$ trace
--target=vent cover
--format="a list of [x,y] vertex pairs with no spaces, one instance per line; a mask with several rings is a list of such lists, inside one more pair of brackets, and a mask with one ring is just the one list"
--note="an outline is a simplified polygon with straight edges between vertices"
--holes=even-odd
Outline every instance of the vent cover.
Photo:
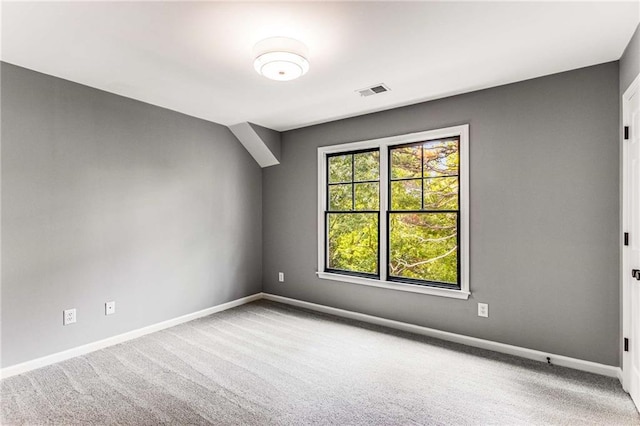
[[361,96],[365,97],[390,91],[389,87],[381,83],[367,88],[357,90],[356,92]]

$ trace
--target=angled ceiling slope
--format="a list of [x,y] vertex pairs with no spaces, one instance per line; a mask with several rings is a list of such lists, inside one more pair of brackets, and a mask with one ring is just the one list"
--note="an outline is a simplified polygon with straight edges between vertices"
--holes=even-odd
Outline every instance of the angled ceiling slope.
[[248,151],[262,168],[275,165],[280,164],[281,146],[281,134],[276,131],[256,125],[252,123],[245,122],[233,125],[228,127],[238,140]]

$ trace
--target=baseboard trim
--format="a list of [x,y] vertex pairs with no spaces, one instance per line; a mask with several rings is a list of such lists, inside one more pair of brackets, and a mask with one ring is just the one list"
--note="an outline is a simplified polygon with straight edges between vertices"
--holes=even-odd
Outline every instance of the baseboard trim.
[[552,364],[601,375],[616,378],[621,378],[621,367],[612,366],[550,353],[487,340],[439,330],[407,323],[355,312],[285,297],[267,293],[262,294],[264,299],[337,316],[361,321],[426,336],[511,355],[546,363],[548,356],[551,360]]
[[629,390],[627,386],[626,386],[624,373],[622,369],[623,368],[618,368],[617,375],[617,377],[620,382],[622,387],[625,392],[629,393]]
[[262,299],[262,293],[257,293],[252,295],[218,305],[195,312],[148,326],[104,339],[32,360],[6,367],[0,370],[0,378],[5,378],[20,374],[95,351],[118,344],[155,332],[219,312],[226,310],[258,300]]
[[477,338],[369,315],[267,293],[256,293],[256,294],[238,299],[175,318],[77,347],[18,364],[6,367],[0,370],[0,379],[20,374],[121,343],[158,331],[219,312],[259,300],[264,299],[337,316],[361,321],[390,328],[471,346],[547,363],[548,356],[553,364],[574,369],[620,379],[622,384],[622,369],[618,367],[593,362]]

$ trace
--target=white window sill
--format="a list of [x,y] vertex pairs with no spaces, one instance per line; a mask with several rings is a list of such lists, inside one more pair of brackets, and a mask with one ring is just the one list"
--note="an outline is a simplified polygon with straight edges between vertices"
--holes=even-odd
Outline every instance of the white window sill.
[[469,298],[470,292],[462,290],[456,290],[425,286],[403,283],[399,283],[374,279],[324,272],[315,272],[320,279],[324,279],[356,284],[395,290],[409,292],[418,293],[465,300]]

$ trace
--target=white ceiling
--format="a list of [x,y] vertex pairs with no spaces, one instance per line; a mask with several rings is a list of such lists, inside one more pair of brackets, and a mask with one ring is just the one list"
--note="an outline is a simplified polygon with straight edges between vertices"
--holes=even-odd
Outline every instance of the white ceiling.
[[[15,2],[2,3],[2,60],[14,64],[226,125],[247,121],[280,131],[489,87],[619,59],[640,20],[640,2],[624,2],[493,2],[374,2],[294,2],[290,3],[198,2]],[[306,76],[291,82],[274,82],[255,74],[251,51],[256,42],[271,36],[293,37],[308,45],[311,68]],[[393,91],[370,97],[359,97],[354,90],[384,82]]]

